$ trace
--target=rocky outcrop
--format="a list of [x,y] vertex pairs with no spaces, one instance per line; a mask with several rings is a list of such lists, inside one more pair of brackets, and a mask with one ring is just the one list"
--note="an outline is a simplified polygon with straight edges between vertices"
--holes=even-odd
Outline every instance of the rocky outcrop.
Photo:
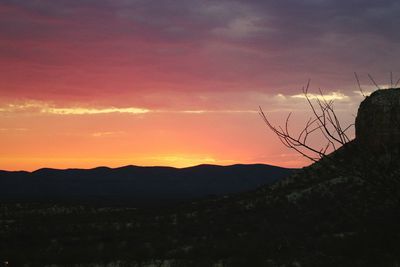
[[383,154],[390,153],[400,153],[400,88],[392,88],[390,89],[378,90],[374,92],[369,96],[360,104],[355,124],[357,143],[363,148],[375,153]]

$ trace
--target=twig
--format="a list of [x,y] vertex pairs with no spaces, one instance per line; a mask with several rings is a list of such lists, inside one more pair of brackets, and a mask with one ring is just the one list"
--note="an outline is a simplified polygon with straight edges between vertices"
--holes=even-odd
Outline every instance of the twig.
[[393,74],[391,70],[390,75],[390,77],[391,87],[389,88],[393,88]]
[[[343,145],[350,141],[350,140],[346,133],[350,127],[354,126],[354,124],[349,125],[343,129],[339,120],[333,107],[334,100],[328,101],[321,90],[319,88],[320,96],[316,98],[317,105],[313,104],[309,95],[308,92],[310,84],[310,80],[308,80],[307,84],[302,90],[308,104],[313,113],[314,117],[310,117],[307,121],[304,127],[297,136],[291,133],[289,127],[292,113],[289,113],[286,118],[284,127],[279,126],[277,127],[273,126],[260,106],[259,109],[259,114],[268,127],[276,134],[282,144],[287,147],[296,151],[303,156],[313,161],[317,161],[326,156],[330,149],[336,150],[338,144]],[[317,148],[313,147],[308,144],[308,138],[318,131],[319,130],[327,142],[322,148]]]
[[377,84],[373,78],[369,73],[368,76],[370,79],[374,84],[377,88],[378,90],[382,90],[381,89]]
[[354,72],[355,77],[360,91],[361,93],[364,97],[365,99],[366,97],[366,95],[365,95],[361,86],[360,81],[356,72]]
[[394,87],[394,88],[398,88],[397,87],[400,81],[400,78],[399,78],[396,83]]

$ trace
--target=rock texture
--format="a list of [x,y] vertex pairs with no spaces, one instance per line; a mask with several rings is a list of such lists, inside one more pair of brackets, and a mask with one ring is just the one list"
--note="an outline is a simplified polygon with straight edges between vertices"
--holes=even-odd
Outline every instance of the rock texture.
[[374,153],[400,153],[400,88],[392,88],[388,89],[378,90],[374,92],[369,96],[360,104],[355,124],[356,132],[356,141],[363,147]]

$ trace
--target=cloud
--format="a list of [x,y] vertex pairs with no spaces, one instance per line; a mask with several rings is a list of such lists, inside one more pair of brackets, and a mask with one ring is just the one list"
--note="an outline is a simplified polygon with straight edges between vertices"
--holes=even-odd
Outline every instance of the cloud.
[[98,114],[119,113],[138,114],[142,114],[150,112],[151,111],[147,109],[137,108],[128,107],[130,108],[115,108],[115,107],[99,109],[97,108],[88,108],[74,107],[72,108],[45,108],[41,109],[42,114],[43,113],[48,113],[62,115],[87,115]]
[[56,107],[50,103],[38,101],[28,101],[21,103],[15,103],[7,104],[0,108],[0,112],[5,113],[24,113],[35,114],[33,113],[42,114],[69,115],[91,115],[102,114],[119,113],[134,114],[144,114],[150,112],[150,109],[131,107],[118,108],[116,107],[96,108],[84,107]]
[[263,19],[254,15],[255,14],[249,14],[251,15],[238,17],[228,22],[222,27],[218,27],[213,29],[212,31],[215,35],[224,36],[228,38],[237,39],[244,39],[249,38],[260,37],[264,35],[268,35],[273,30],[269,28],[264,25],[259,23]]
[[108,131],[106,132],[95,132],[91,134],[91,136],[96,137],[108,137],[119,136],[127,133],[123,131]]
[[[198,114],[223,113],[257,113],[257,111],[255,110],[184,110],[180,111],[175,111],[179,113],[194,114]],[[166,112],[164,111],[159,111],[162,112]]]
[[212,1],[179,0],[171,1],[138,0],[134,1],[118,0],[42,1],[5,0],[0,2],[0,56],[3,60],[0,66],[1,93],[9,96],[39,97],[44,100],[71,97],[77,99],[106,98],[117,93],[142,95],[156,91],[208,92],[215,91],[234,92],[249,86],[259,91],[294,93],[296,86],[310,78],[323,87],[347,88],[356,87],[352,73],[356,71],[380,75],[400,68],[400,63],[394,60],[400,53],[400,34],[397,30],[400,20],[400,3],[394,0],[372,1],[293,0],[273,1],[252,0]]
[[25,132],[29,130],[26,128],[0,128],[0,132]]
[[80,106],[62,107],[56,106],[50,102],[27,100],[29,101],[5,104],[0,109],[0,113],[9,114],[42,114],[65,115],[86,115],[117,114],[123,114],[140,115],[152,113],[165,113],[188,114],[215,114],[219,113],[221,114],[257,113],[257,110],[245,109],[221,109],[177,109],[173,108],[167,109],[155,109],[132,107],[84,107]]
[[[316,99],[320,99],[320,100],[324,99],[328,101],[335,100],[342,100],[342,101],[351,99],[350,98],[350,97],[340,92],[331,92],[331,93],[320,95],[322,94],[316,94],[308,93],[307,96],[310,100]],[[297,98],[306,99],[306,96],[303,94],[298,94],[290,96],[293,98]]]
[[[154,95],[150,98],[138,99],[133,102],[131,106],[122,106],[118,105],[118,101],[113,101],[113,104],[109,106],[104,103],[94,103],[90,104],[83,102],[72,102],[64,101],[57,104],[51,101],[37,101],[33,100],[17,101],[0,104],[0,114],[17,114],[40,115],[46,114],[62,116],[84,116],[108,114],[153,115],[159,114],[213,115],[219,114],[232,115],[249,114],[249,115],[258,113],[258,106],[262,106],[267,111],[277,112],[304,111],[308,109],[307,103],[303,94],[277,93],[273,93],[252,91],[245,91],[227,94],[222,92],[203,93],[188,95],[176,92],[165,97],[161,94]],[[356,107],[363,98],[358,91],[345,92],[337,91],[325,91],[324,98],[329,101],[334,100],[338,108],[347,106]],[[312,101],[322,97],[317,93],[310,92],[308,96]],[[370,91],[366,87],[365,93]]]

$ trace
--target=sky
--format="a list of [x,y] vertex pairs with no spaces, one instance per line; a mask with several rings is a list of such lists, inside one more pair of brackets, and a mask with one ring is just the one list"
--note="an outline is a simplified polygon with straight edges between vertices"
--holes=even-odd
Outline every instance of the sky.
[[[311,79],[310,93],[317,93],[320,87],[328,98],[335,101],[335,108],[344,124],[353,122],[362,99],[353,72],[358,73],[363,88],[367,93],[376,89],[366,75],[370,73],[382,89],[390,85],[390,71],[396,79],[400,77],[400,34],[398,30],[400,5],[399,1],[345,0],[282,0],[278,1],[254,0],[207,1],[185,0],[0,0],[0,170],[35,170],[43,167],[60,168],[89,168],[99,166],[117,167],[130,164],[148,166],[160,165],[182,167],[203,164],[263,163],[289,167],[300,167],[310,164],[308,160],[282,145],[274,134],[268,130],[258,114],[258,106],[262,107],[274,124],[281,125],[290,111],[293,115],[290,126],[293,133],[301,129],[310,115],[308,106],[301,94],[301,88]],[[320,146],[317,135],[313,145]]]

